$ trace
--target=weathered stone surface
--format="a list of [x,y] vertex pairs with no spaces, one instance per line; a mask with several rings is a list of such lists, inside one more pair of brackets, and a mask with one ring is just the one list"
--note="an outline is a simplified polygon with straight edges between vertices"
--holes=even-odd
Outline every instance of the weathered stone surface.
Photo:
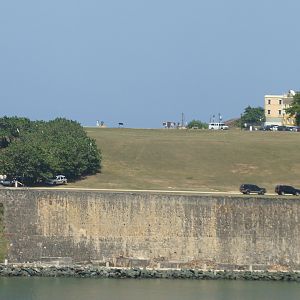
[[[260,270],[300,270],[300,200],[296,198],[232,196],[206,196],[147,193],[113,193],[90,191],[57,191],[15,189],[1,189],[0,194],[0,202],[4,207],[4,234],[8,242],[7,257],[9,262],[38,262],[48,257],[61,258],[56,264],[66,261],[88,263],[94,261],[107,266],[154,268],[165,267],[193,269]],[[154,273],[157,276],[169,276],[168,273]],[[199,273],[200,277],[210,276],[210,273]],[[83,269],[77,276],[86,276]],[[130,276],[141,276],[131,271]],[[185,276],[191,276],[188,271]]]
[[214,280],[222,279],[223,280],[243,280],[288,281],[300,281],[300,272],[280,272],[234,271],[207,271],[191,269],[159,269],[121,268],[111,268],[97,267],[89,265],[79,266],[50,266],[41,265],[37,266],[28,264],[24,265],[20,264],[16,265],[0,265],[0,276],[5,277],[38,277],[65,277],[88,278],[112,278],[116,279],[129,278],[134,279],[138,278],[151,279],[159,278],[172,279]]

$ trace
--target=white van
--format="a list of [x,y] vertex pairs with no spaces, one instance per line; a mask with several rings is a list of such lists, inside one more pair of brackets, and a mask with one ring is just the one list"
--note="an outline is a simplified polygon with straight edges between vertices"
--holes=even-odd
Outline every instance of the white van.
[[226,123],[220,123],[217,122],[213,123],[209,123],[208,129],[215,130],[227,130],[230,128],[226,125],[224,124]]

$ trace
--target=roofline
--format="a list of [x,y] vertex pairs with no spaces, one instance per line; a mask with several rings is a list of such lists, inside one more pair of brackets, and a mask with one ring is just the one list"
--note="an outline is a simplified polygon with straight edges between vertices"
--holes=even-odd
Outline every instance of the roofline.
[[293,98],[293,96],[292,95],[284,94],[282,95],[266,95],[263,97],[268,98]]
[[263,97],[287,97],[287,95],[266,95]]

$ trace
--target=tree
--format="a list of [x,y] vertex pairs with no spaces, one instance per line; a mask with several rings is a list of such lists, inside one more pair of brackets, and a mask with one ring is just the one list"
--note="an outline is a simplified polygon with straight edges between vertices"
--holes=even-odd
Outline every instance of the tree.
[[11,140],[9,144],[0,151],[0,174],[5,174],[11,177],[20,177],[28,184],[39,182],[59,174],[63,174],[72,179],[77,179],[81,177],[99,172],[101,168],[101,153],[97,148],[95,141],[87,136],[85,131],[79,123],[65,119],[59,118],[52,121],[46,122],[41,121],[31,122],[27,130],[21,130],[19,136]]
[[51,167],[47,158],[48,158],[44,150],[44,147],[39,145],[40,142],[27,139],[23,140],[24,139],[13,142],[9,147],[4,149],[2,153],[0,153],[0,161],[2,169],[1,173],[13,178],[16,177],[21,178],[24,182],[28,183],[32,183],[41,181],[47,178],[52,177]]
[[286,109],[286,113],[290,114],[291,116],[295,117],[296,125],[299,126],[300,124],[300,92],[295,92],[297,93],[293,96],[293,100],[289,108]]
[[8,146],[11,142],[17,138],[22,134],[29,131],[32,125],[32,122],[28,119],[26,118],[12,117],[3,116],[5,117],[0,118],[0,148],[4,148]]
[[242,116],[241,117],[241,123],[242,125],[246,123],[246,124],[255,125],[261,125],[265,120],[265,115],[264,110],[262,107],[258,107],[252,108],[251,106],[247,106],[249,107],[246,107]]
[[189,122],[187,126],[187,127],[191,129],[191,128],[206,129],[208,128],[208,124],[199,120],[193,120]]

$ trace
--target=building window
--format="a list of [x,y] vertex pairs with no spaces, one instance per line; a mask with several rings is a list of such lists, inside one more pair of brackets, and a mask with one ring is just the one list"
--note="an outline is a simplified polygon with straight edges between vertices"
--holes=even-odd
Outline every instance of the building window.
[[268,111],[268,115],[270,115],[271,111],[269,109]]
[[280,98],[279,103],[280,106],[282,104],[282,100]]
[[271,104],[271,100],[269,98],[268,103],[269,104]]
[[279,115],[283,114],[282,113],[282,111],[280,110],[278,110]]

